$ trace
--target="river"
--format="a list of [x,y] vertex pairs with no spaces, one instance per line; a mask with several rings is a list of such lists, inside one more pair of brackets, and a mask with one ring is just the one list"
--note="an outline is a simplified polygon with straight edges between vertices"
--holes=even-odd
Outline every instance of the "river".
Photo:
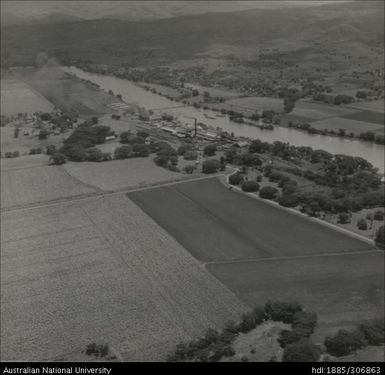
[[[222,117],[216,117],[217,113],[209,110],[205,110],[197,109],[191,106],[186,106],[178,108],[173,108],[182,105],[182,104],[145,90],[130,81],[112,76],[96,74],[87,72],[74,67],[62,67],[65,72],[71,73],[82,79],[88,80],[97,84],[104,90],[111,90],[116,94],[121,94],[124,101],[128,103],[134,103],[148,110],[156,110],[160,113],[166,112],[178,117],[183,122],[192,122],[194,117],[198,121],[215,128],[219,127],[230,133],[234,133],[234,135],[257,139],[268,142],[280,141],[289,143],[296,146],[308,146],[314,149],[322,149],[333,154],[343,154],[362,157],[370,162],[382,172],[384,171],[384,146],[362,141],[342,138],[318,135],[313,135],[300,131],[283,127],[275,126],[274,130],[262,130],[256,127],[244,124],[235,123],[229,120],[228,116]],[[168,108],[163,111],[162,108]]]

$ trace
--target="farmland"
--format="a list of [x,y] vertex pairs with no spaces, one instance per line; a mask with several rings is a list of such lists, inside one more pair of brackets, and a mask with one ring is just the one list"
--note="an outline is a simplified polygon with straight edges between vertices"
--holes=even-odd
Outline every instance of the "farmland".
[[67,352],[66,359],[77,358],[80,351],[91,342],[106,342],[119,353],[125,361],[145,360],[150,361],[159,360],[178,343],[199,336],[206,327],[220,327],[227,319],[236,319],[246,307],[213,277],[171,237],[129,200],[120,194],[108,197],[91,198],[83,201],[3,213],[1,223],[1,314],[2,318],[1,331],[1,349],[1,360],[46,360],[60,358]]
[[[36,156],[28,157],[19,157],[15,160],[9,159],[1,159],[1,208],[7,208],[28,204],[42,202],[79,195],[92,193],[97,190],[80,182],[72,177],[60,166],[48,166],[48,158]],[[36,159],[36,163],[30,162]]]
[[368,244],[299,216],[278,209],[258,200],[249,198],[245,195],[227,190],[216,178],[203,181],[186,183],[172,186],[131,193],[127,195],[135,202],[199,260],[206,264],[206,268],[223,283],[250,305],[262,304],[268,300],[292,299],[299,301],[319,314],[321,325],[335,328],[383,315],[384,272],[383,253]]
[[216,178],[208,180],[186,183],[165,187],[129,193],[129,197],[141,207],[172,235],[198,259],[205,262],[211,261],[236,260],[255,258],[269,258],[283,256],[293,256],[323,253],[346,252],[372,250],[371,246],[313,222],[304,217],[298,216],[272,208],[265,203],[231,191],[225,188]]
[[370,131],[375,133],[382,134],[384,133],[384,125],[377,123],[361,121],[339,117],[335,117],[322,120],[314,121],[310,123],[313,128],[321,130],[324,129],[333,129],[336,131],[343,129],[348,132],[352,132],[358,134],[362,132]]
[[[191,178],[191,175],[187,175],[175,172],[156,166],[151,157],[146,158],[134,158],[122,160],[115,160],[105,163],[83,162],[82,163],[68,162],[63,166],[70,175],[80,181],[88,185],[91,185],[102,190],[111,190],[144,186],[165,182],[179,180],[185,178]],[[106,144],[103,151],[110,151],[117,145],[111,144]]]
[[31,114],[39,111],[50,112],[55,106],[24,82],[12,79],[6,79],[1,81],[1,101],[2,115],[9,116],[14,116],[20,113],[26,113]]

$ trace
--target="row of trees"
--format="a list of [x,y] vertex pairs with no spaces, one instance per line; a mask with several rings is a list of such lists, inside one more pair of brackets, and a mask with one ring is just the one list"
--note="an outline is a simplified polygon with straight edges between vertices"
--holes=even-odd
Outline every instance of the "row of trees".
[[[305,331],[309,332],[314,330],[317,319],[315,313],[306,312],[300,304],[295,302],[267,302],[264,307],[256,307],[251,311],[243,314],[240,321],[238,323],[232,320],[226,323],[221,331],[210,328],[206,332],[201,338],[185,343],[178,344],[175,351],[167,357],[167,361],[176,362],[183,361],[214,362],[218,361],[224,357],[232,357],[235,353],[232,344],[240,333],[247,333],[254,329],[265,321],[271,320],[283,322],[292,325],[293,329]],[[292,347],[292,343],[288,343],[285,347],[284,358],[289,361],[295,361],[299,359],[307,361],[317,360],[319,357],[319,350],[318,356],[310,355],[304,356],[304,352]],[[307,346],[314,345],[309,342],[305,342]]]

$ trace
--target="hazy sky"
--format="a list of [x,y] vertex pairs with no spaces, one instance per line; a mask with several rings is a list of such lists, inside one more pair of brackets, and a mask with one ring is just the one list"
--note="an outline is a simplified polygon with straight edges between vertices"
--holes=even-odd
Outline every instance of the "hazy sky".
[[201,13],[212,11],[225,11],[244,10],[256,8],[271,9],[286,7],[305,6],[313,6],[336,2],[334,1],[271,1],[116,1],[112,0],[106,1],[57,1],[53,0],[47,1],[16,1],[18,0],[6,1],[1,0],[1,10],[5,12],[13,14],[20,17],[36,17],[54,12],[67,14],[83,18],[90,19],[113,15],[126,14],[130,14],[133,16],[161,16],[164,11],[168,11],[172,14],[176,15],[180,14]]

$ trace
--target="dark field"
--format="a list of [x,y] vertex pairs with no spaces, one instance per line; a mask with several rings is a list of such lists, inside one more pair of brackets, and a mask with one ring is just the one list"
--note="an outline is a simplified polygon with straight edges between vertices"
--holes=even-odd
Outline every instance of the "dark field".
[[363,251],[373,249],[370,245],[318,224],[310,221],[306,218],[299,216],[274,208],[267,204],[227,189],[215,178],[202,181],[178,184],[172,186],[130,193],[127,195],[197,258],[203,262],[308,255],[323,253],[333,253]]
[[384,290],[384,253],[370,245],[324,226],[247,196],[227,189],[218,179],[214,178],[201,181],[177,184],[172,186],[131,193],[127,195],[197,258],[203,262],[208,270],[250,306],[262,305],[268,300],[296,300],[318,313],[321,322],[315,336],[322,341],[325,333],[330,333],[341,327],[352,327],[358,323],[384,314],[383,294]]
[[244,262],[207,265],[208,270],[251,306],[262,304],[269,300],[284,300],[291,299],[301,302],[308,308],[317,312],[322,326],[347,326],[361,321],[383,316],[384,312],[383,296],[384,292],[384,255],[382,251],[352,255],[344,254],[338,255],[284,259],[266,261]]
[[362,111],[356,113],[348,114],[340,117],[342,117],[348,119],[362,121],[382,125],[384,125],[384,113],[377,112],[371,111]]

